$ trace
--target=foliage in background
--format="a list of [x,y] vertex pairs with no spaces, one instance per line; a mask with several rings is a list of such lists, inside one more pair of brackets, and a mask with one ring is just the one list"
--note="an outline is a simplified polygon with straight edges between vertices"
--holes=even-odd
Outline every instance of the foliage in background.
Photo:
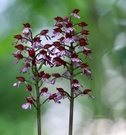
[[[66,0],[58,1],[60,0],[46,0],[30,1],[17,0],[19,1],[7,2],[7,8],[0,13],[0,17],[2,21],[0,23],[1,28],[0,31],[0,75],[2,76],[1,80],[0,89],[0,125],[3,125],[1,130],[0,128],[0,133],[3,135],[7,135],[8,133],[7,126],[13,125],[9,133],[11,135],[18,133],[19,135],[23,135],[22,129],[17,127],[25,126],[23,121],[22,123],[22,118],[27,118],[26,121],[30,119],[32,120],[33,115],[29,115],[29,111],[22,115],[22,111],[18,104],[24,103],[23,99],[26,95],[22,94],[21,90],[24,89],[23,86],[18,90],[13,90],[12,85],[13,82],[12,75],[16,75],[15,69],[11,63],[15,60],[11,58],[12,47],[9,47],[13,40],[13,35],[22,29],[18,27],[22,24],[29,21],[34,29],[38,29],[46,26],[51,24],[52,19],[57,13],[63,16],[68,13],[74,8],[77,8],[81,10],[80,14],[85,21],[89,24],[88,30],[91,31],[90,38],[91,39],[90,44],[92,50],[94,50],[92,55],[93,59],[93,63],[90,63],[93,75],[93,81],[87,85],[93,88],[93,93],[97,98],[92,102],[88,100],[84,101],[80,99],[78,100],[83,107],[85,105],[92,110],[93,114],[94,115],[90,117],[107,117],[111,118],[120,117],[126,117],[126,110],[123,104],[126,102],[126,97],[124,89],[125,89],[125,83],[126,55],[125,57],[126,41],[124,40],[126,29],[125,0],[84,0],[75,0],[73,3],[73,0],[68,1]],[[34,129],[32,130],[26,127],[27,132],[32,135]],[[84,82],[87,80],[84,78],[80,78]],[[20,97],[18,99],[16,95],[20,93]],[[120,109],[119,104],[122,104]],[[15,127],[18,123],[19,126]],[[116,84],[116,87],[113,86]],[[29,125],[32,126],[34,127],[34,125]]]

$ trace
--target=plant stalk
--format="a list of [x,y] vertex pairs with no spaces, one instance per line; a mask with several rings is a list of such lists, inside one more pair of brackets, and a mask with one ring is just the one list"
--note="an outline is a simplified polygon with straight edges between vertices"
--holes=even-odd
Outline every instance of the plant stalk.
[[[70,107],[69,120],[69,135],[72,135],[73,133],[73,114],[74,110],[73,112],[74,108],[74,98],[71,97],[70,102]],[[72,95],[72,94],[71,93],[71,95]]]
[[[39,80],[36,80],[35,89],[36,87],[36,104],[37,118],[37,130],[38,132],[37,131],[38,135],[41,135],[41,109],[40,98],[39,85]],[[38,76],[38,71],[36,65],[34,69],[35,71],[35,76]]]
[[[73,66],[73,62],[71,60],[70,67],[70,73],[71,71],[70,75],[71,73],[70,78],[70,90],[71,88],[70,95],[70,104],[69,117],[69,134],[67,135],[72,135],[73,133],[73,120],[74,106],[74,89],[72,88],[73,78],[74,80],[73,75],[73,70],[74,70]],[[71,44],[70,51],[72,55],[73,50],[74,50],[72,42]]]
[[40,108],[41,104],[40,106],[40,100],[39,89],[38,84],[37,82],[36,89],[36,98],[37,112],[37,127],[38,135],[41,135],[41,106]]

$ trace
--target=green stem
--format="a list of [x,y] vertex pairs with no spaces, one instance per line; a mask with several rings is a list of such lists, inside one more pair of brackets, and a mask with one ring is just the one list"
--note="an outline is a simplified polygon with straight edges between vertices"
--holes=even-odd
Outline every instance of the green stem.
[[38,135],[41,135],[41,108],[40,105],[41,107],[40,103],[40,99],[39,90],[38,83],[36,83],[36,98],[37,112],[37,125]]
[[[36,104],[37,118],[37,127],[38,135],[41,135],[41,109],[40,98],[39,85],[39,80],[36,80],[35,86],[36,90]],[[33,74],[36,76],[38,76],[38,73],[37,66],[35,65]]]
[[[72,132],[73,132],[73,110],[74,110],[74,99],[71,93],[71,95],[72,96],[70,100],[70,113],[69,113],[69,135],[72,135]],[[73,91],[73,90],[72,90]],[[72,93],[73,93],[73,92]]]
[[[74,78],[73,77],[73,72],[74,74],[73,70],[74,70],[73,66],[73,62],[71,62],[70,65],[70,90],[71,88],[70,94],[70,98],[71,96],[70,101],[70,105],[69,118],[69,134],[67,135],[72,135],[73,133],[73,119],[74,105],[74,89],[72,87],[72,83]],[[71,55],[74,50],[72,42],[71,45],[70,49]]]

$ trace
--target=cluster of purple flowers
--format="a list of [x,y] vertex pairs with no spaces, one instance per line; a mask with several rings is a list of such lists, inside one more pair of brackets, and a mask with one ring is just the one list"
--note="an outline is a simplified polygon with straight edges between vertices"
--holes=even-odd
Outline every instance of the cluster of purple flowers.
[[[88,37],[89,31],[84,28],[88,25],[84,22],[81,22],[74,24],[72,20],[73,17],[79,19],[81,18],[78,14],[79,10],[78,9],[74,9],[70,15],[63,18],[58,16],[53,19],[56,21],[54,25],[53,33],[50,37],[48,29],[41,30],[37,35],[33,36],[31,27],[29,23],[23,24],[24,26],[24,30],[23,28],[22,34],[18,34],[13,37],[16,39],[13,43],[13,44],[17,51],[13,53],[13,55],[16,59],[17,60],[13,63],[16,64],[20,61],[23,61],[23,67],[18,70],[23,74],[28,73],[29,75],[29,80],[28,80],[23,76],[18,76],[16,77],[18,81],[13,84],[13,86],[19,87],[21,83],[25,83],[27,92],[30,92],[30,96],[26,98],[26,103],[22,105],[23,110],[24,109],[31,108],[33,104],[36,108],[36,99],[31,93],[33,89],[33,87],[37,88],[38,92],[36,93],[38,93],[37,98],[39,95],[39,99],[42,96],[46,97],[46,101],[48,101],[52,100],[56,103],[60,103],[62,99],[67,98],[71,98],[71,94],[63,88],[56,88],[56,92],[52,94],[49,91],[47,87],[43,87],[43,83],[45,82],[54,85],[57,79],[60,78],[64,78],[69,80],[70,82],[71,88],[74,92],[74,98],[75,98],[80,95],[84,95],[85,94],[92,98],[94,98],[95,97],[90,94],[91,90],[89,89],[83,89],[83,85],[79,83],[79,81],[77,78],[78,75],[85,75],[90,79],[92,79],[91,72],[91,71],[88,64],[84,62],[85,61],[81,59],[81,56],[85,55],[85,57],[91,60],[92,59],[90,55],[92,52],[88,47],[88,43],[89,39]],[[43,66],[49,66],[50,68],[57,67],[61,67],[61,66],[65,69],[65,73],[51,73],[51,74],[43,72]],[[50,44],[44,44],[42,43],[42,39],[43,37],[47,40],[55,39],[55,41]]]

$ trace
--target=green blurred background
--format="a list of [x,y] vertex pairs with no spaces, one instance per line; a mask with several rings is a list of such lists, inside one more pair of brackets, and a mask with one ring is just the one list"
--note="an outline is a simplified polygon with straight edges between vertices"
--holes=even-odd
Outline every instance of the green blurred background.
[[[86,97],[79,97],[75,104],[75,116],[74,125],[75,134],[80,135],[125,135],[126,133],[126,60],[126,1],[124,0],[16,0],[0,0],[0,135],[36,135],[36,123],[35,110],[27,110],[25,111],[21,109],[21,105],[25,102],[24,98],[28,95],[27,94],[23,85],[19,88],[11,87],[16,80],[15,77],[19,74],[18,69],[20,65],[15,65],[12,63],[16,60],[12,56],[12,52],[15,51],[12,44],[14,40],[13,36],[18,33],[21,33],[22,29],[22,24],[28,22],[30,23],[34,33],[41,29],[51,27],[54,22],[53,18],[57,16],[61,16],[63,17],[69,15],[73,9],[77,8],[81,10],[79,14],[82,20],[89,24],[87,28],[90,32],[90,41],[89,45],[93,52],[92,57],[94,61],[89,61],[90,68],[92,71],[93,80],[91,81],[84,77],[80,76],[81,83],[85,83],[85,87],[88,87],[92,89],[92,93],[96,98],[93,100]],[[64,101],[60,106],[53,103],[48,103],[42,107],[43,132],[47,135],[67,135],[68,117],[68,101]]]

